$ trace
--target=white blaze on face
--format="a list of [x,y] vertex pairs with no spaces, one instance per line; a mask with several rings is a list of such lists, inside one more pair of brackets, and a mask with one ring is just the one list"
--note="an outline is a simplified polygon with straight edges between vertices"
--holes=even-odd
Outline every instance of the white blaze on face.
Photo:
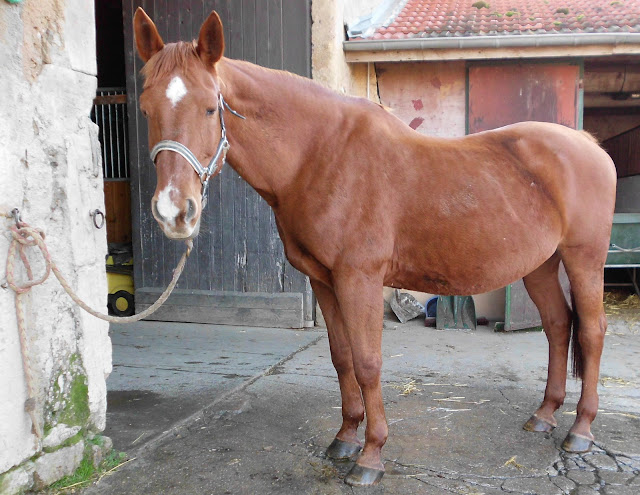
[[157,208],[158,212],[166,221],[171,227],[175,226],[175,220],[180,212],[180,210],[173,202],[171,198],[171,193],[177,189],[170,183],[158,194]]
[[187,94],[187,90],[184,83],[180,77],[176,76],[170,82],[167,88],[166,93],[167,98],[171,101],[173,107]]

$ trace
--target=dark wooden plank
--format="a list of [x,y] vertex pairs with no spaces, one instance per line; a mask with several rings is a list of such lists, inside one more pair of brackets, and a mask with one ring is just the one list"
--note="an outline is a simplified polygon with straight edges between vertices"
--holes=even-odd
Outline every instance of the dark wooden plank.
[[[175,289],[165,304],[172,305],[180,304],[197,307],[242,308],[269,309],[300,309],[301,294],[293,293],[266,293],[252,292],[214,291],[194,289]],[[136,304],[153,304],[163,292],[163,288],[141,288],[136,290]]]
[[238,0],[235,0],[228,3],[228,18],[227,23],[229,35],[228,52],[228,56],[235,59],[243,59],[243,45],[242,41],[243,35],[243,8],[242,1]]
[[254,327],[287,328],[303,328],[304,323],[300,317],[300,312],[288,310],[242,309],[227,308],[196,311],[192,308],[187,306],[174,306],[160,309],[144,320],[151,321],[159,321],[182,322],[221,325],[238,325]]
[[268,11],[269,39],[268,44],[269,48],[268,67],[276,69],[283,69],[282,32],[282,0],[268,0]]
[[[233,265],[229,267],[225,262],[225,269],[232,268],[233,278],[233,290],[241,292],[245,290],[244,277],[246,258],[246,214],[246,184],[235,171],[232,175],[233,179],[228,185],[232,188],[233,210],[233,222]],[[243,5],[242,1],[231,2],[229,14],[229,56],[236,59],[244,59],[243,43],[244,31]]]
[[[252,290],[256,283],[256,276],[258,272],[257,259],[255,253],[257,246],[257,203],[259,199],[258,194],[243,180],[241,190],[244,201],[243,209],[239,226],[242,230],[242,246],[243,250],[238,258],[244,262],[238,268],[236,279],[236,286],[246,290]],[[242,45],[243,59],[253,63],[256,63],[256,0],[242,0]]]
[[618,178],[623,178],[629,176],[640,174],[640,127],[636,127],[607,140],[602,143],[603,148],[609,153],[615,164]]
[[[268,221],[265,214],[262,219],[265,223],[265,229],[262,234],[265,244],[265,250],[261,272],[264,277],[264,289],[269,292],[279,292],[284,291],[285,262],[283,249],[279,237],[273,212],[268,211]],[[269,47],[268,58],[268,67],[284,70],[283,49],[282,0],[268,0]]]
[[142,244],[142,239],[139,233],[141,229],[140,204],[141,192],[141,181],[138,154],[138,125],[136,65],[135,60],[136,55],[132,24],[134,8],[134,3],[124,2],[123,8],[124,54],[125,61],[127,96],[128,138],[129,146],[131,201],[131,217],[133,238],[132,242],[134,257],[137,261],[134,265],[134,285],[143,286],[145,281],[144,276],[143,264],[139,261],[143,259]]
[[[138,165],[140,172],[141,185],[140,190],[140,198],[138,206],[140,214],[141,222],[138,233],[141,237],[143,247],[142,260],[144,275],[144,284],[161,285],[163,281],[161,272],[164,255],[163,245],[158,243],[161,232],[151,214],[150,203],[155,187],[155,172],[149,158],[148,135],[146,119],[142,115],[139,109],[139,98],[143,88],[143,79],[139,72],[144,64],[135,53],[135,75],[137,79],[137,84],[135,96],[135,104],[138,117],[137,123],[138,131],[138,140],[137,144],[138,154]],[[134,2],[141,6],[150,17],[155,18],[155,3],[151,0]],[[134,12],[138,5],[133,5]]]
[[287,14],[282,16],[283,50],[283,68],[287,70],[303,76],[311,77],[311,34],[310,27],[311,23],[310,4],[310,0],[282,0],[282,10]]
[[[200,291],[182,290],[176,289],[166,302],[152,315],[147,319],[158,321],[184,321],[198,323],[277,327],[284,328],[303,328],[303,303],[302,294],[276,294],[225,292]],[[149,289],[143,288],[136,291],[136,308],[138,312],[144,311],[156,300],[161,293],[160,289],[155,288]]]
[[131,236],[131,189],[129,180],[108,180],[104,179],[105,212],[107,233],[107,241],[110,243],[128,243],[132,241]]
[[[252,290],[263,290],[261,279],[260,261],[264,250],[261,244],[260,238],[261,215],[264,210],[267,219],[269,207],[264,201],[252,188],[247,188],[247,259],[246,274],[247,286]],[[248,13],[246,21],[254,26],[254,34],[245,38],[245,55],[248,61],[262,65],[268,65],[269,38],[268,7],[267,2],[251,0],[245,9]]]

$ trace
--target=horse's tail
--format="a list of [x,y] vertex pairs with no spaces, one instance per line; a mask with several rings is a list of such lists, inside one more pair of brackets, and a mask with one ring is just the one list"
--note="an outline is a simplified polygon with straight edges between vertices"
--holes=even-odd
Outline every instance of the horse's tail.
[[580,130],[579,132],[590,141],[596,144],[600,145],[600,143],[598,139],[592,134],[589,132],[584,130]]
[[571,303],[572,311],[571,334],[572,360],[572,373],[575,378],[583,378],[584,369],[583,354],[579,340],[580,322],[578,313],[576,307],[575,299],[573,291],[571,289]]

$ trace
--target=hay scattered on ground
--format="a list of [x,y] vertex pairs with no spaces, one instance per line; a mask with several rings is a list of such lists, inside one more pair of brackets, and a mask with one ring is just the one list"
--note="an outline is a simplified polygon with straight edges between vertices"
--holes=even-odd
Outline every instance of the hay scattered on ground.
[[514,456],[504,463],[505,468],[506,467],[510,466],[514,467],[519,470],[523,470],[524,466],[516,462],[517,456],[514,455]]
[[618,378],[606,376],[601,376],[600,381],[601,385],[606,388],[617,388],[634,387],[635,385],[633,382],[627,381],[621,378]]
[[606,315],[614,315],[624,313],[626,314],[629,310],[637,310],[640,314],[640,299],[637,294],[629,294],[628,292],[618,291],[609,291],[604,293],[604,304]]

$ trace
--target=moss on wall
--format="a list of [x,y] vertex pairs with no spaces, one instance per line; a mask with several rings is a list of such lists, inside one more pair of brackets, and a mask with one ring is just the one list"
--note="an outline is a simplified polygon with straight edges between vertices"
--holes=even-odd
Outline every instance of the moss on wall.
[[49,391],[45,414],[46,419],[45,432],[49,431],[52,427],[60,423],[72,426],[86,427],[90,416],[87,376],[78,353],[71,355],[67,361],[68,366],[62,369],[56,374]]

